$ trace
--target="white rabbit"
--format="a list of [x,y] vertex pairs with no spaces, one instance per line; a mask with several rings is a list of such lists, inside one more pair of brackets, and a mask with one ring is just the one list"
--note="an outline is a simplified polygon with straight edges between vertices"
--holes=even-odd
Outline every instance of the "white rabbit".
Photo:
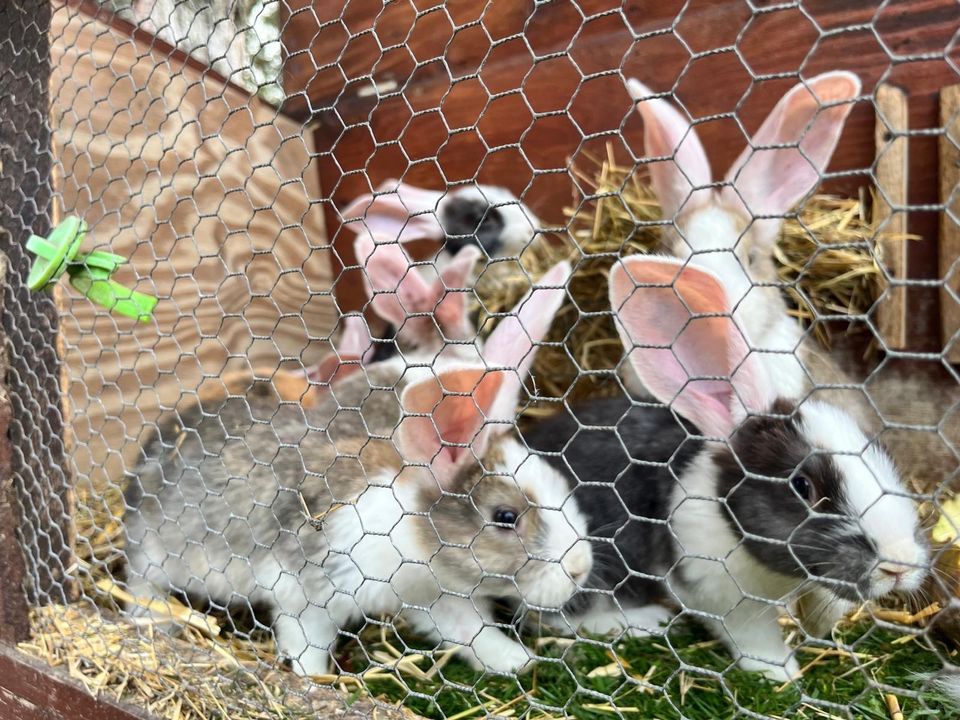
[[[789,315],[780,290],[772,252],[786,214],[816,188],[828,166],[850,110],[862,87],[857,76],[846,71],[827,72],[796,85],[781,99],[725,175],[722,188],[716,189],[708,160],[695,128],[674,107],[636,80],[628,80],[628,88],[644,121],[646,156],[663,159],[649,165],[652,184],[666,220],[673,223],[665,228],[665,246],[676,256],[712,270],[722,279],[739,323],[746,329],[784,397],[801,398],[809,389],[809,376],[795,354],[800,347],[806,360],[823,362],[816,348],[804,340],[798,321]],[[844,382],[839,370],[825,375],[833,382]],[[641,391],[628,372],[625,378],[631,391]]]
[[430,264],[424,268],[437,276],[429,282],[427,272],[418,272],[420,266],[411,262],[406,252],[398,242],[377,243],[373,238],[361,235],[355,241],[356,256],[364,272],[364,283],[369,305],[375,315],[387,322],[393,336],[388,339],[374,339],[366,320],[359,313],[341,316],[339,337],[333,341],[333,351],[316,365],[306,369],[306,376],[310,381],[324,385],[341,380],[371,363],[393,359],[391,364],[398,378],[411,365],[427,365],[435,369],[447,361],[478,361],[481,342],[469,317],[468,297],[473,269],[481,255],[480,249],[472,245],[464,246],[438,274]]

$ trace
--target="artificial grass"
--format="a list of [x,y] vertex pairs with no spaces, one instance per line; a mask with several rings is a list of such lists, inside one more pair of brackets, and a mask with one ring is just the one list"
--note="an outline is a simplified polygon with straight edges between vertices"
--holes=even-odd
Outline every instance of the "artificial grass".
[[[429,718],[457,720],[488,715],[530,718],[572,717],[581,720],[608,720],[612,717],[707,720],[748,717],[793,718],[862,718],[868,720],[891,720],[890,695],[895,696],[904,718],[957,717],[958,712],[930,681],[948,656],[956,663],[956,652],[934,645],[918,627],[900,630],[863,621],[838,626],[833,641],[810,641],[796,650],[804,674],[798,682],[785,686],[733,667],[729,654],[697,625],[682,620],[674,622],[663,637],[628,638],[611,645],[608,639],[539,638],[537,653],[542,658],[533,669],[516,678],[483,675],[455,658],[445,663],[427,659],[395,663],[389,672],[369,671],[364,675],[367,691],[382,700],[402,706]],[[381,661],[405,646],[408,653],[418,653],[416,641],[394,636],[393,640],[365,642],[366,653],[354,647],[351,664],[361,673],[370,666],[370,649]]]

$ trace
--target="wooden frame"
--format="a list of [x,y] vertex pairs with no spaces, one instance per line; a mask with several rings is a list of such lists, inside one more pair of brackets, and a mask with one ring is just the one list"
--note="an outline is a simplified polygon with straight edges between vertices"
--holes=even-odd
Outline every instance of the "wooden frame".
[[245,95],[250,96],[249,90],[229,80],[217,71],[194,58],[189,54],[122,18],[115,13],[104,7],[96,0],[65,0],[68,6],[77,10],[108,25],[115,30],[132,38],[150,45],[160,53],[168,57],[172,63],[188,67],[202,72],[210,78],[232,89]]
[[[3,259],[0,269],[5,298],[15,298],[16,311],[3,312],[3,334],[22,351],[11,355],[0,382],[0,716],[14,720],[53,720],[93,716],[107,720],[142,720],[145,716],[103,699],[91,697],[85,689],[55,670],[27,658],[12,646],[30,636],[29,601],[41,602],[70,595],[63,578],[70,561],[70,485],[66,472],[63,418],[60,408],[60,360],[55,350],[59,316],[54,302],[46,295],[29,291],[23,282],[30,263],[22,248],[30,233],[46,234],[50,228],[51,189],[50,184],[51,155],[47,118],[50,64],[47,32],[51,10],[47,0],[17,0],[0,6],[0,68],[5,68],[5,93],[0,99],[0,113],[20,120],[13,135],[0,130],[4,151],[0,177],[5,199],[0,208],[0,249],[10,260]],[[32,478],[32,501],[55,511],[34,516],[32,525],[24,519],[26,480]],[[31,533],[38,552],[46,556],[29,562],[21,548],[24,533]],[[44,450],[44,457],[26,457],[13,449],[19,444]],[[16,102],[15,112],[2,106]],[[28,410],[14,413],[14,407]]]
[[100,720],[149,720],[150,715],[128,705],[117,703],[105,698],[93,697],[84,687],[61,672],[28,657],[7,646],[0,644],[0,716],[6,720],[76,720],[80,718],[96,718]]

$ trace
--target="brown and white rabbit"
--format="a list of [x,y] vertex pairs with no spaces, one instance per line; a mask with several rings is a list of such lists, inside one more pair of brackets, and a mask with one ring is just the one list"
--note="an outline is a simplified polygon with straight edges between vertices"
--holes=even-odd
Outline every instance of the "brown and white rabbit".
[[363,195],[352,202],[341,211],[345,228],[362,236],[374,237],[399,242],[422,239],[442,240],[444,245],[437,259],[437,266],[443,268],[464,246],[473,245],[482,249],[487,258],[518,256],[533,238],[540,223],[535,214],[505,187],[473,184],[446,191],[427,190],[394,180],[386,180],[373,193]]
[[[859,601],[917,589],[925,576],[930,554],[921,537],[916,510],[887,454],[864,436],[853,419],[839,408],[810,399],[800,403],[784,394],[733,318],[723,283],[711,271],[670,258],[634,256],[614,263],[610,277],[610,298],[626,354],[639,378],[663,407],[617,398],[588,401],[541,422],[523,435],[532,448],[547,452],[556,469],[568,468],[576,477],[575,501],[589,517],[589,532],[595,540],[594,567],[585,590],[563,613],[572,626],[594,631],[654,631],[666,613],[656,604],[673,601],[709,627],[728,647],[741,666],[783,681],[798,674],[798,664],[785,643],[777,619],[780,611],[813,588],[822,600]],[[809,632],[826,632],[837,618],[827,601],[816,616]]]
[[[436,376],[402,381],[396,389],[363,397],[363,404],[350,408],[329,394],[310,411],[299,403],[281,403],[268,383],[255,384],[246,396],[233,396],[161,426],[160,434],[145,444],[143,461],[128,484],[125,517],[130,592],[141,600],[160,600],[176,589],[224,608],[241,602],[268,608],[279,651],[301,675],[328,672],[331,652],[339,633],[375,615],[401,616],[437,644],[462,646],[462,656],[480,668],[515,673],[531,660],[525,646],[493,622],[493,599],[507,597],[534,607],[558,608],[568,601],[590,572],[592,557],[583,516],[571,500],[567,477],[527,451],[514,429],[516,399],[537,348],[564,296],[569,265],[556,266],[492,332],[480,364],[452,365]],[[334,387],[377,385],[378,363],[365,374],[353,374]]]
[[[651,181],[665,220],[673,222],[664,229],[664,246],[674,255],[715,272],[726,286],[738,322],[746,329],[784,397],[800,398],[809,391],[811,374],[818,382],[845,384],[844,374],[816,347],[815,340],[804,335],[798,321],[787,313],[774,262],[774,249],[785,215],[816,188],[828,166],[850,110],[862,87],[857,76],[846,71],[826,72],[796,85],[780,100],[725,175],[721,189],[715,186],[709,162],[695,128],[678,110],[635,79],[626,83],[644,121],[645,153],[658,161],[649,164]],[[641,391],[628,370],[624,377],[632,391]]]

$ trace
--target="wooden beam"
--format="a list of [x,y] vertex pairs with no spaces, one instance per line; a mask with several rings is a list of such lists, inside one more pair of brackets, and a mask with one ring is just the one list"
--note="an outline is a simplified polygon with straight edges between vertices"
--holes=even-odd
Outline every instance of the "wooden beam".
[[[0,60],[5,86],[0,98],[0,116],[10,120],[0,125],[0,220],[0,251],[9,259],[9,271],[4,279],[3,295],[6,305],[0,319],[10,352],[5,380],[12,412],[2,441],[9,444],[9,474],[0,471],[3,541],[0,551],[0,597],[3,615],[15,624],[0,630],[0,639],[20,639],[29,631],[22,594],[26,591],[33,602],[64,602],[72,595],[69,502],[71,480],[63,440],[64,422],[60,396],[60,360],[56,348],[60,317],[57,307],[47,293],[31,291],[24,283],[33,259],[23,248],[31,234],[46,235],[50,232],[51,166],[49,112],[50,52],[48,31],[52,17],[48,0],[19,0],[0,4]],[[8,523],[10,512],[16,517],[12,528]]]
[[81,718],[96,718],[100,720],[148,720],[151,716],[137,708],[120,704],[106,698],[92,696],[82,685],[55,669],[0,643],[0,716],[5,720],[75,720]]
[[876,89],[876,115],[875,134],[876,160],[874,172],[878,191],[874,217],[878,227],[896,238],[881,243],[879,251],[892,283],[877,309],[876,320],[881,338],[888,349],[900,350],[907,346],[907,310],[906,287],[894,283],[908,278],[907,255],[907,244],[903,237],[907,232],[907,214],[905,210],[908,200],[908,141],[906,135],[909,125],[907,94],[899,88],[884,84]]
[[[11,397],[5,381],[0,379],[0,549],[0,605],[0,641],[13,643],[28,638],[30,631],[27,597],[23,590],[23,584],[26,573],[23,555],[19,549],[21,539],[18,535],[21,514],[18,509],[18,495],[12,470],[13,450],[9,435],[12,414]],[[8,264],[6,257],[0,253],[0,288],[6,284]],[[5,354],[0,360],[0,378],[6,378],[10,370]],[[0,343],[7,344],[0,330]],[[6,233],[0,232],[0,242]]]
[[944,132],[939,141],[939,160],[940,202],[945,206],[940,222],[939,249],[940,278],[945,281],[941,291],[941,336],[947,359],[954,364],[960,362],[960,293],[960,85],[954,85],[940,90],[940,121]]

